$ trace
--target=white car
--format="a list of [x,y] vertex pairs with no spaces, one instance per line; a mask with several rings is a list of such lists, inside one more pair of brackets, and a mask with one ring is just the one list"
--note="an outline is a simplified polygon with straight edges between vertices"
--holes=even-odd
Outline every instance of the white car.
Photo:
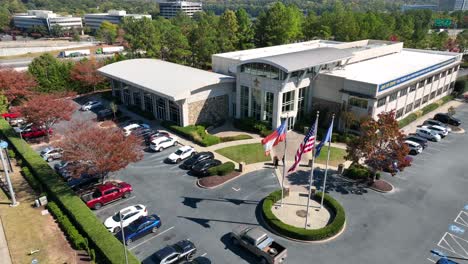
[[181,161],[190,157],[196,153],[195,149],[191,146],[183,146],[173,153],[169,155],[168,160],[173,163],[178,163]]
[[88,111],[92,109],[97,107],[102,106],[102,103],[98,101],[88,101],[88,102],[81,106],[81,110],[84,111]]
[[26,119],[22,117],[17,117],[19,118],[10,119],[10,121],[9,121],[11,126],[20,126],[25,123],[26,123]]
[[141,127],[146,128],[150,128],[150,126],[146,124],[130,123],[132,124],[129,124],[124,127],[123,128],[124,134],[125,136],[129,136],[134,130]]
[[423,126],[423,127],[433,131],[438,134],[443,138],[448,135],[448,133],[449,131],[445,128],[441,126],[436,125],[433,125],[429,126]]
[[177,143],[177,138],[173,137],[162,136],[154,139],[150,142],[150,148],[155,151],[159,152],[169,147],[175,146],[178,142]]
[[407,141],[406,139],[405,144],[409,147],[410,151],[409,153],[413,155],[416,155],[422,152],[423,149],[421,145],[415,142],[408,140]]
[[433,141],[437,142],[441,140],[441,136],[433,131],[429,129],[422,127],[415,130],[417,135],[427,139]]
[[44,149],[43,149],[40,154],[43,159],[49,162],[54,160],[62,158],[62,156],[63,150],[60,148],[48,147]]
[[148,215],[147,208],[143,205],[140,204],[136,205],[130,206],[121,210],[105,220],[104,224],[107,229],[111,232],[115,233],[120,231],[121,227],[120,221],[122,220],[122,227],[126,227],[139,218]]

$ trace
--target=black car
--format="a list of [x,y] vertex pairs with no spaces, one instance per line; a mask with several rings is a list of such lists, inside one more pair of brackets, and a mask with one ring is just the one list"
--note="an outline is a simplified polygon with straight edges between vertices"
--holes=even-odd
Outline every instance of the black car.
[[[114,118],[114,114],[112,110],[107,108],[105,109],[103,109],[97,112],[97,121],[102,121],[112,119]],[[119,110],[118,109],[115,115],[116,117],[120,115],[121,114]]]
[[133,135],[141,139],[142,143],[146,144],[146,143],[151,136],[152,135],[156,132],[155,131],[149,128],[139,127],[132,131],[132,135]]
[[461,121],[460,120],[449,115],[445,113],[439,113],[435,115],[433,119],[441,122],[447,124],[455,126],[457,126],[461,125]]
[[214,154],[211,152],[202,152],[198,153],[193,156],[185,161],[181,166],[182,169],[186,169],[190,170],[194,165],[202,161],[207,160],[214,159]]
[[218,160],[214,159],[210,159],[208,160],[202,161],[192,166],[191,172],[195,175],[200,176],[207,176],[208,174],[208,169],[222,164],[222,162]]
[[72,190],[76,192],[77,191],[88,189],[88,188],[93,186],[99,183],[100,179],[100,177],[96,177],[92,175],[83,175],[82,177],[74,179],[69,180],[67,183],[67,184]]
[[428,146],[428,142],[427,139],[421,137],[413,134],[406,137],[406,140],[412,141],[421,145],[423,148],[424,149]]
[[189,240],[182,240],[173,245],[168,246],[156,252],[152,257],[152,259],[155,263],[160,264],[179,263],[183,259],[190,261],[194,258],[197,250],[194,244]]

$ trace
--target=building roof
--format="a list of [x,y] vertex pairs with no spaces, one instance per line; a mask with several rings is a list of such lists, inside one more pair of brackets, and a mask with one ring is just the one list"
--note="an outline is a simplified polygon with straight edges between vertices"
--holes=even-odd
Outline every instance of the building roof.
[[220,74],[197,69],[190,67],[164,61],[155,59],[134,59],[130,60],[126,60],[110,64],[103,67],[98,70],[104,76],[121,81],[128,84],[157,94],[175,101],[187,98],[198,89],[208,86],[220,83],[232,82],[236,81],[233,77]]
[[340,49],[328,47],[317,48],[290,53],[270,56],[244,61],[243,63],[256,62],[262,62],[270,64],[275,66],[287,72],[291,72],[304,69],[310,68],[314,66],[332,62],[339,61],[352,57],[353,53],[349,50],[345,49]]
[[402,81],[407,81],[449,64],[456,61],[454,59],[460,54],[456,53],[427,51],[419,51],[407,49],[403,49],[401,52],[375,58],[347,65],[341,69],[334,70],[331,72],[325,72],[322,74],[346,78],[346,79],[379,85],[399,79],[405,79]]

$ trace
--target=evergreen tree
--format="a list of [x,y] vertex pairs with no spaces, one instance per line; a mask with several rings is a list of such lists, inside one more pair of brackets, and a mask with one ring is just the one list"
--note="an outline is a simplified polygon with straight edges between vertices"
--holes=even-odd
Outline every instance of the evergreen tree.
[[192,31],[190,36],[190,40],[192,55],[192,62],[193,66],[206,69],[211,66],[211,55],[218,52],[217,37],[217,33],[216,28],[212,26],[217,24],[217,18],[213,14],[209,14],[202,12],[200,12],[195,15],[196,25]]
[[190,47],[187,37],[183,34],[180,28],[172,24],[169,20],[162,18],[158,20],[161,33],[161,59],[181,64],[188,64],[189,58],[191,54]]
[[238,28],[237,35],[238,42],[236,47],[241,50],[254,48],[254,30],[253,25],[245,9],[241,8],[236,11],[236,16],[238,24]]
[[238,32],[239,28],[236,15],[232,10],[227,10],[219,17],[218,30],[218,43],[220,52],[227,52],[236,50],[236,47],[238,43]]
[[156,21],[154,24],[152,20],[147,18],[137,19],[129,18],[125,18],[122,26],[125,31],[124,39],[128,42],[129,49],[132,53],[136,53],[138,51],[145,51],[147,57],[159,58],[160,54],[160,35],[159,28]]
[[101,23],[100,27],[97,32],[98,39],[108,44],[113,44],[116,40],[118,30],[118,26],[107,21],[103,21],[105,22]]
[[73,90],[74,86],[70,79],[70,73],[73,66],[73,63],[69,61],[61,61],[57,59],[49,53],[45,53],[32,61],[28,68],[29,73],[33,76],[38,84],[36,90],[40,92],[58,92],[69,91]]

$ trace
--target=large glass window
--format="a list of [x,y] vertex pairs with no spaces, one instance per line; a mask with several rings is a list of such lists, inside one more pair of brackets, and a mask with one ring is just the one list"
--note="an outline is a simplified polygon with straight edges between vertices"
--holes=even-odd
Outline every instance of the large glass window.
[[161,120],[166,120],[166,99],[162,98],[159,97],[156,102],[157,102],[157,118]]
[[272,121],[273,112],[274,100],[274,93],[269,92],[265,92],[265,98],[264,111],[264,115],[263,120],[269,122],[271,125]]
[[153,101],[151,95],[152,94],[146,93],[144,95],[144,106],[146,111],[153,113]]
[[421,103],[421,99],[417,99],[416,101],[415,99],[414,108],[415,108],[419,107]]
[[306,88],[304,87],[299,89],[298,100],[298,110],[297,119],[301,119],[304,116],[305,112],[305,96]]
[[403,114],[404,108],[401,108],[397,110],[396,114],[396,118],[400,118]]
[[436,91],[432,91],[434,92],[431,92],[430,97],[430,99],[433,99],[436,95]]
[[416,84],[414,84],[410,86],[409,93],[410,93],[416,90]]
[[365,109],[367,109],[368,100],[356,97],[352,97],[348,100],[348,104],[353,106]]
[[432,83],[432,77],[428,77],[430,78],[427,78],[427,82],[425,83],[429,84]]
[[390,94],[389,98],[389,102],[391,102],[397,99],[398,95],[398,92],[393,92],[395,93]]
[[257,120],[261,120],[261,91],[257,89],[252,89],[251,97],[252,113],[252,117],[253,117]]
[[240,110],[241,118],[245,118],[249,116],[249,94],[249,87],[243,86],[241,86],[240,103]]
[[425,86],[425,80],[423,80],[418,83],[418,88],[421,88]]
[[386,104],[386,101],[387,97],[386,97],[379,99],[377,103],[377,107],[380,107]]
[[406,108],[405,113],[410,113],[408,112],[412,111],[413,107],[412,109],[413,105],[413,103],[411,103],[407,105]]
[[405,89],[400,90],[400,97],[402,97],[406,95],[408,90],[408,88],[403,88]]
[[272,79],[279,80],[284,80],[286,77],[286,73],[283,71],[271,65],[262,63],[249,63],[241,65],[241,72],[247,73],[253,75]]
[[130,93],[128,89],[124,89],[123,92],[123,96],[124,94],[123,99],[125,104],[128,105],[130,104]]
[[288,91],[290,92],[283,93],[282,100],[282,112],[293,111],[294,109],[294,103],[295,91]]
[[175,123],[180,125],[180,112],[179,107],[175,102],[171,101],[169,101],[169,120]]
[[437,90],[437,95],[443,94],[442,93],[443,88],[442,87]]
[[134,105],[138,107],[139,108],[141,108],[142,103],[141,100],[141,96],[140,92],[133,92],[133,101]]
[[424,104],[428,101],[429,97],[429,95],[425,95],[423,98],[422,104]]

